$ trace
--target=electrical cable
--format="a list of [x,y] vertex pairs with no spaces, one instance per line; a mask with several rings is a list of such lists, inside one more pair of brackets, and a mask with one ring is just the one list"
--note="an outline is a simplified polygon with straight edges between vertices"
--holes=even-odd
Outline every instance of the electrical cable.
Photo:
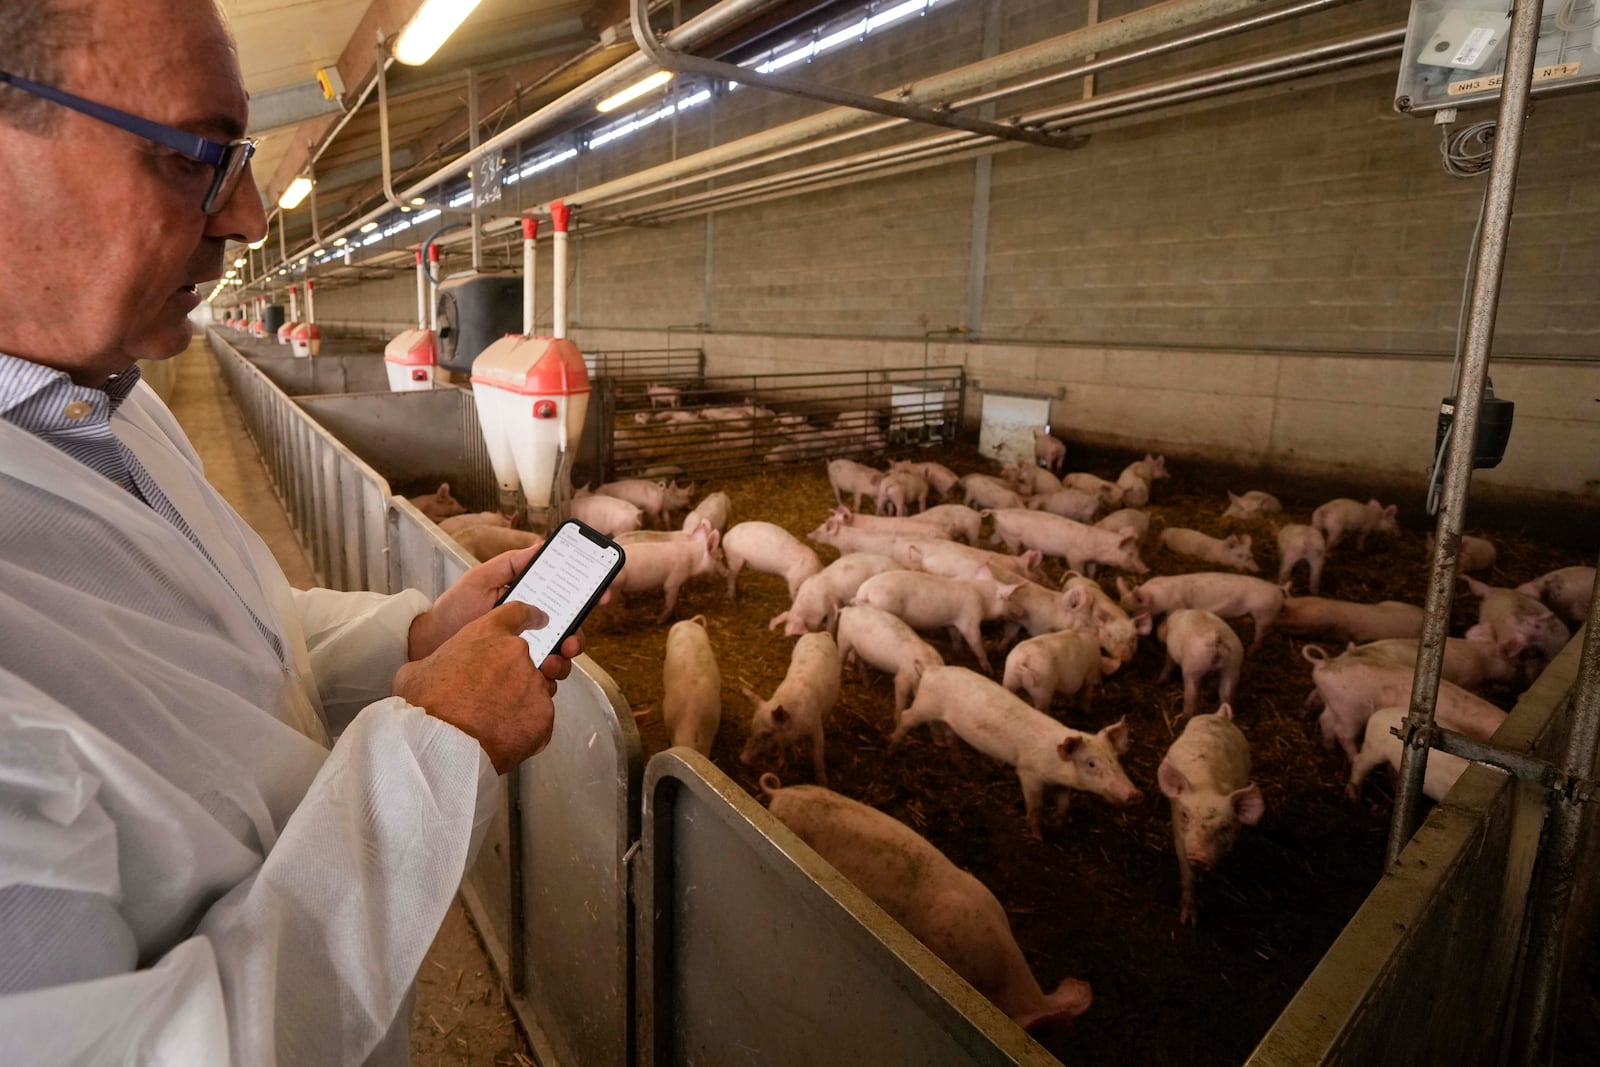
[[[1457,130],[1443,129],[1440,149],[1444,168],[1450,176],[1463,180],[1486,173],[1493,159],[1495,121],[1484,121]],[[1488,206],[1489,190],[1486,185],[1470,245],[1469,258],[1465,269],[1458,315],[1449,396],[1453,404],[1459,397],[1461,368],[1464,357],[1465,338],[1472,283],[1477,263],[1477,253]],[[1443,462],[1453,431],[1453,422],[1441,438],[1428,484],[1426,511],[1430,516],[1436,514],[1441,493]],[[1478,148],[1468,147],[1476,141]]]
[[1573,20],[1580,0],[1567,0],[1558,10],[1554,19],[1556,27],[1565,32],[1578,32],[1593,29],[1600,26],[1600,0],[1596,0],[1592,5],[1593,15],[1587,23],[1578,24]]
[[467,227],[468,223],[457,222],[448,224],[434,231],[423,243],[421,247],[422,264],[425,276],[430,283],[436,286],[440,284],[440,280],[433,276],[429,263],[429,251],[435,241],[446,232]]

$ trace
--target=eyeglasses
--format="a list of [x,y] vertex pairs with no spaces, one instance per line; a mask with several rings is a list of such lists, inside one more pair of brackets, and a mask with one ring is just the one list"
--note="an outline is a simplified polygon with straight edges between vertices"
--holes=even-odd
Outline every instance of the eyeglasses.
[[256,139],[244,138],[225,143],[211,140],[194,133],[161,124],[0,70],[0,84],[7,84],[126,131],[198,162],[214,167],[213,179],[200,207],[206,215],[215,214],[227,205],[246,171],[257,145]]

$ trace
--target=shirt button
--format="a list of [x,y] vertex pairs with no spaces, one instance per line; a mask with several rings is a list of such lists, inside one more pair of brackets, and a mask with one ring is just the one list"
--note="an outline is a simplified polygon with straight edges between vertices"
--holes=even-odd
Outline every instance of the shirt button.
[[65,417],[72,420],[78,420],[90,415],[93,409],[91,404],[86,401],[79,400],[68,403],[64,410]]

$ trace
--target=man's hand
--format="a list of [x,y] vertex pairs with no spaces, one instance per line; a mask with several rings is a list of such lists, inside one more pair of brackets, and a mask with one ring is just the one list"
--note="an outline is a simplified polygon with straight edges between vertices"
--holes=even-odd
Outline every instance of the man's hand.
[[[537,608],[514,600],[492,610],[464,626],[426,658],[403,666],[395,676],[393,694],[462,730],[480,743],[500,774],[545,748],[553,731],[555,681],[571,672],[569,659],[551,655],[539,669],[535,669],[520,633],[549,624],[546,615]],[[563,649],[576,643],[575,637]]]
[[530,547],[504,553],[469,570],[436,600],[432,608],[414,618],[408,637],[408,660],[415,661],[426,658],[465,626],[488,612],[531,560],[539,546]]

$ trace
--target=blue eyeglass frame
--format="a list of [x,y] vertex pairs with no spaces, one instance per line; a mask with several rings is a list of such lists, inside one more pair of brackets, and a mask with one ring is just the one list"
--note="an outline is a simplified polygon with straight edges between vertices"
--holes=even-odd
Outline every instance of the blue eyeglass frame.
[[0,70],[0,82],[63,106],[167,148],[187,158],[212,166],[216,172],[201,206],[206,215],[216,214],[227,204],[238,185],[256,149],[257,141],[251,138],[243,138],[228,142],[219,142],[188,131],[166,125]]

